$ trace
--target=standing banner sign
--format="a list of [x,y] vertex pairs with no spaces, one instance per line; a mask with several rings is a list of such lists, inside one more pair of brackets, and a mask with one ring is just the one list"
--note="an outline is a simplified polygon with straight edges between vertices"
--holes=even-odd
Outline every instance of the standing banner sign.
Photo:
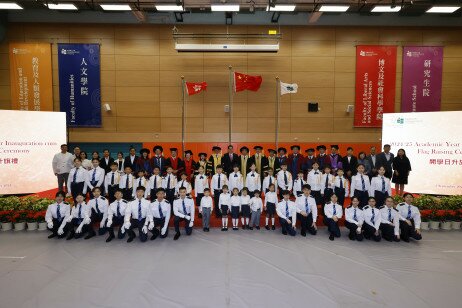
[[59,85],[61,111],[66,112],[67,118],[68,127],[101,127],[101,102],[100,71],[100,48],[99,44],[58,44]]
[[51,60],[51,45],[48,43],[9,43],[10,76],[12,109],[17,110],[42,111],[53,111],[52,67]]
[[396,66],[397,46],[371,45],[358,45],[356,52],[356,69],[355,110],[354,127],[382,127],[382,121],[383,113],[394,112],[396,75]]
[[440,111],[441,100],[442,80],[443,52],[443,47],[419,46],[411,46],[407,47],[403,47],[403,68],[401,106],[401,112],[419,112]]

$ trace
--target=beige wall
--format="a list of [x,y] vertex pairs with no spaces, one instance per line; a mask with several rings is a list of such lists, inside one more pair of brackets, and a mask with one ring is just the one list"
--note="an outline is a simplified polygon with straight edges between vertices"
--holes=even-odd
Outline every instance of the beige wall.
[[[233,118],[233,142],[274,141],[275,113],[275,77],[279,76],[283,82],[297,82],[300,90],[297,94],[283,96],[281,102],[280,141],[290,142],[296,138],[302,142],[377,142],[380,137],[380,129],[365,129],[353,128],[353,116],[346,113],[346,106],[354,103],[355,69],[355,44],[444,45],[444,56],[442,110],[462,110],[462,36],[458,29],[334,27],[281,27],[283,38],[278,54],[244,53],[177,53],[174,49],[170,26],[144,25],[77,25],[55,24],[8,24],[7,38],[0,46],[0,108],[11,109],[9,79],[8,41],[29,42],[43,41],[53,43],[53,81],[55,110],[59,110],[59,101],[57,59],[57,42],[101,43],[101,64],[102,102],[111,104],[112,113],[103,112],[103,127],[99,129],[71,129],[69,141],[78,142],[181,141],[181,99],[180,76],[184,75],[188,81],[208,81],[207,93],[189,97],[186,124],[187,129],[186,140],[192,142],[226,141],[228,134],[228,121],[223,109],[228,102],[228,65],[232,65],[237,71],[252,74],[262,74],[264,82],[259,92],[244,91],[235,95]],[[222,33],[226,31],[225,26],[179,26],[180,32],[207,32]],[[236,26],[229,29],[232,33],[263,33],[275,27]],[[400,111],[401,57],[401,48],[398,48],[397,83],[395,111]],[[318,113],[307,113],[307,101],[318,101],[321,109]]]

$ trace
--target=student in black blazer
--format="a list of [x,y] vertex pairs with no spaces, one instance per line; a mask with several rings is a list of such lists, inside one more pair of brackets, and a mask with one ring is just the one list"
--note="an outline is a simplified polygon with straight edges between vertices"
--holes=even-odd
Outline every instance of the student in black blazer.
[[379,163],[379,167],[384,166],[386,171],[384,176],[390,179],[392,179],[391,178],[393,174],[393,169],[392,167],[394,158],[394,154],[390,152],[391,148],[390,144],[385,144],[383,148],[383,152],[378,154]]
[[233,145],[229,145],[228,148],[228,152],[224,154],[221,160],[222,165],[225,173],[228,175],[233,172],[233,167],[235,164],[239,164],[239,155],[235,153],[234,152]]
[[356,174],[356,171],[358,163],[357,159],[353,154],[353,148],[348,146],[347,151],[347,155],[342,158],[342,163],[343,169],[347,178],[351,179],[352,176]]
[[136,167],[139,156],[136,155],[136,150],[134,147],[130,147],[129,151],[129,155],[125,157],[124,162],[124,167],[130,166],[133,171],[133,172],[137,173]]
[[114,160],[111,156],[110,158],[110,153],[108,149],[104,149],[103,152],[103,156],[100,160],[100,162],[99,166],[105,170],[105,174],[111,171],[110,165],[114,162]]

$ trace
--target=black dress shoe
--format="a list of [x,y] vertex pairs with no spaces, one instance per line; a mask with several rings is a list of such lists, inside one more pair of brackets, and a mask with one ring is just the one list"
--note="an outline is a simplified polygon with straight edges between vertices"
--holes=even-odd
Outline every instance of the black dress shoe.
[[266,230],[270,230],[270,227],[267,225],[265,225],[265,228]]
[[49,239],[56,237],[58,235],[55,233],[53,233],[49,235],[48,238]]
[[208,228],[206,228],[206,232],[209,232],[211,230]]
[[249,227],[250,230],[253,230],[253,227]]
[[228,227],[226,227],[225,226],[224,231],[228,231]]
[[156,239],[158,237],[158,233],[157,232],[153,234],[150,239],[151,241]]
[[304,233],[301,233],[301,236],[306,237],[306,232],[302,232]]
[[203,231],[206,232],[207,227],[206,229],[204,226]]
[[175,234],[174,239],[174,240],[178,240],[180,236],[180,233],[179,232]]
[[226,228],[222,227],[221,231],[225,231],[225,229]]
[[270,228],[273,230],[275,230],[276,229],[274,225]]
[[284,235],[287,235],[288,234],[287,231],[282,231],[283,236]]
[[112,235],[110,235],[106,240],[107,243],[113,240],[111,239],[114,239],[114,236]]
[[258,226],[255,228],[258,230],[260,230],[260,227]]
[[130,237],[127,239],[127,243],[129,243],[133,241],[134,239],[134,237]]
[[348,237],[349,237],[349,239],[354,241],[355,239],[355,235],[351,233],[350,233]]
[[95,233],[90,233],[83,239],[87,240],[95,236],[97,234]]
[[329,237],[329,240],[334,241],[335,237],[334,239],[334,235],[331,234]]

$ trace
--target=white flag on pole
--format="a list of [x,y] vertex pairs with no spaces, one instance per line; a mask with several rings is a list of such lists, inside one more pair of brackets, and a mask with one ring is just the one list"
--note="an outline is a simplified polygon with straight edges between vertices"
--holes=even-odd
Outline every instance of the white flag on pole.
[[280,82],[280,91],[281,95],[295,93],[297,93],[298,87],[297,83],[291,84]]

